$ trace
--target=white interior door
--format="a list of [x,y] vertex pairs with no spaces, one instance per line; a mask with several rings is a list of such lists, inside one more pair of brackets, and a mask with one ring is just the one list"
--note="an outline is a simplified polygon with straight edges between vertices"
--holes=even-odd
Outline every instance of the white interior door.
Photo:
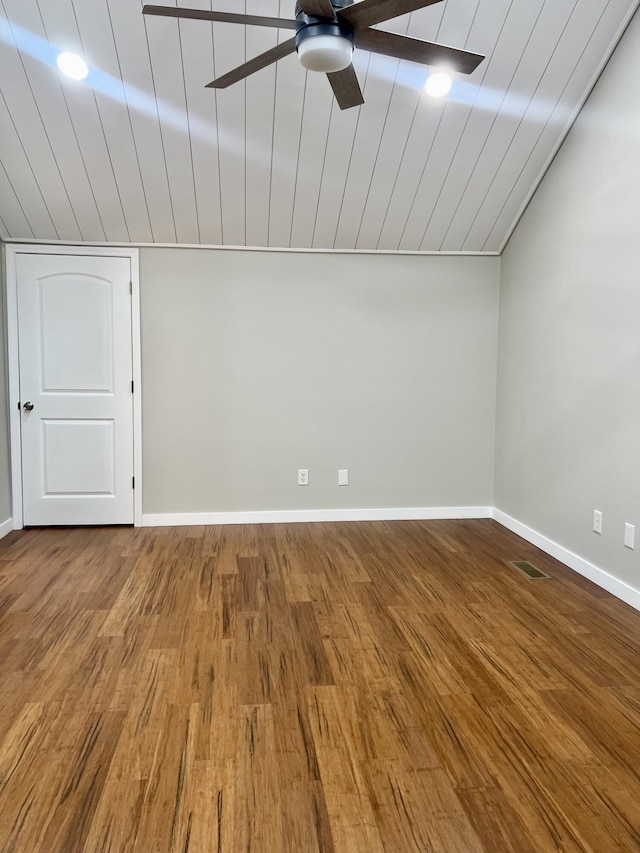
[[71,255],[20,254],[16,257],[23,501],[24,525],[131,524],[134,519],[133,482],[133,428],[131,264],[130,258]]

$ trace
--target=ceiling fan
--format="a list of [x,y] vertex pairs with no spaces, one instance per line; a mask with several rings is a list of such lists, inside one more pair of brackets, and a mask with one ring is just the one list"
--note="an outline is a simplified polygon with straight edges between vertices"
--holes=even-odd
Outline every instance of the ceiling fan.
[[295,7],[295,20],[167,6],[143,5],[143,14],[260,26],[295,30],[295,36],[210,82],[207,87],[224,88],[297,51],[300,62],[306,69],[326,73],[340,109],[347,109],[365,103],[352,62],[353,47],[425,65],[445,65],[453,71],[469,74],[481,63],[485,56],[443,45],[371,28],[375,25],[434,4],[443,0],[361,0],[355,3],[351,0],[298,0]]

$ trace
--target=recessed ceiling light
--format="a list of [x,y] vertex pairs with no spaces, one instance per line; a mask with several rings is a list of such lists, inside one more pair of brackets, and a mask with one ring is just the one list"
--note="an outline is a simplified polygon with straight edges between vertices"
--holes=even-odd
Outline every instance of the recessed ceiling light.
[[81,80],[87,77],[89,70],[87,64],[81,56],[70,52],[63,52],[58,55],[57,60],[57,66],[64,74],[73,79],[77,80]]
[[431,97],[442,97],[450,91],[452,84],[452,80],[450,76],[443,72],[438,72],[429,76],[425,84],[425,90]]

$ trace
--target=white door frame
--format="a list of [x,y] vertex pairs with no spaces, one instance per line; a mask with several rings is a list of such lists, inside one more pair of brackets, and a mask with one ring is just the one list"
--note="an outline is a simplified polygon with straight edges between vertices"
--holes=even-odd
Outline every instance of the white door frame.
[[139,250],[134,248],[113,248],[82,246],[69,246],[37,244],[9,244],[5,244],[6,260],[6,295],[10,430],[13,529],[23,529],[22,456],[20,413],[18,409],[19,395],[19,366],[17,288],[17,255],[26,254],[121,257],[130,259],[131,266],[132,296],[132,351],[134,390],[133,400],[134,470],[135,481],[134,500],[134,524],[137,528],[142,525],[142,452],[141,405],[141,361],[139,275]]

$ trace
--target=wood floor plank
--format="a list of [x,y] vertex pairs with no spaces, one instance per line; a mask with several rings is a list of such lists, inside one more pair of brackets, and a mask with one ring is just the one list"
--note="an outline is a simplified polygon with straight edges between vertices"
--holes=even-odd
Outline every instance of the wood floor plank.
[[[493,522],[467,520],[147,528],[41,529],[13,533],[0,541],[0,853],[358,853],[607,853],[640,851],[640,614]],[[531,582],[507,565],[513,559],[529,559],[552,577]]]
[[336,853],[379,853],[384,847],[377,827],[372,804],[368,796],[362,769],[355,759],[356,747],[350,732],[358,725],[350,707],[348,692],[338,687],[315,687],[308,690],[308,709],[333,840]]

